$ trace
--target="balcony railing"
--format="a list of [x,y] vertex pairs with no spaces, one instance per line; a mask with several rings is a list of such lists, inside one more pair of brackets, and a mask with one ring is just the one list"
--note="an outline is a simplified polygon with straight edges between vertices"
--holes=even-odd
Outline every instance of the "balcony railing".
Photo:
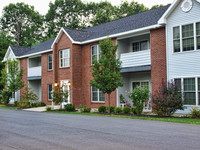
[[149,50],[145,50],[137,52],[133,52],[125,53],[121,54],[121,58],[120,59],[122,62],[122,68],[130,67],[143,66],[147,65],[151,65],[151,59],[150,48]]
[[42,76],[41,75],[41,66],[37,66],[39,67],[32,67],[28,69],[28,77]]

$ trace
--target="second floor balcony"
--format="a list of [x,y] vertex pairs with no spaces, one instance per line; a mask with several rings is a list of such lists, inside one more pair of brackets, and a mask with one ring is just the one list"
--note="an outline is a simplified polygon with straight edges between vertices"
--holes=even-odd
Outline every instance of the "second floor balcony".
[[41,68],[42,70],[41,65],[41,56],[39,56],[37,57],[29,58],[28,65],[28,77],[41,77]]

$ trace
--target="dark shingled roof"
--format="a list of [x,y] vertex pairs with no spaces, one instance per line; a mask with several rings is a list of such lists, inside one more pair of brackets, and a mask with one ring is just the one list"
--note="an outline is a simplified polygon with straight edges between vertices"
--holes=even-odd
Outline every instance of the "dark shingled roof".
[[74,41],[84,42],[85,41],[110,35],[124,32],[141,28],[153,25],[155,25],[159,22],[158,21],[169,7],[171,5],[167,5],[167,6],[160,7],[158,8],[143,12],[133,15],[116,20],[102,24],[92,27],[81,30],[77,30],[66,28],[64,28],[69,35],[71,36]]
[[[159,22],[158,21],[169,7],[171,5],[167,5],[167,6],[160,7],[158,8],[143,12],[133,15],[116,20],[102,24],[84,29],[80,30],[65,28],[64,29],[74,41],[84,42],[85,41],[110,35],[129,31],[157,24]],[[21,56],[35,53],[51,49],[51,45],[52,45],[55,39],[56,38],[52,38],[52,39],[46,41],[31,48],[21,47],[17,47],[11,46],[11,47],[13,51],[16,56]]]

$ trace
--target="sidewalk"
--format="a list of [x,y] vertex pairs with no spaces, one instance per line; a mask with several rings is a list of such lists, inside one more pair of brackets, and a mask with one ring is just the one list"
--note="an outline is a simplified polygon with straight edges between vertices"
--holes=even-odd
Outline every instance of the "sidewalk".
[[[29,111],[41,112],[45,112],[46,111],[46,107],[47,107],[49,106],[46,106],[42,107],[38,107],[25,109],[22,110]],[[56,110],[60,108],[59,104],[58,106],[57,104],[55,107],[54,105],[54,110]],[[51,107],[50,105],[49,107]]]

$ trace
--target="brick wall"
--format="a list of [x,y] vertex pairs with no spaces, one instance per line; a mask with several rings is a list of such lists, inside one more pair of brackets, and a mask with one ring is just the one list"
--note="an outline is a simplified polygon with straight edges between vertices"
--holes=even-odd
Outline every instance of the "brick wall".
[[157,29],[151,30],[150,39],[151,37],[151,73],[152,91],[152,95],[155,95],[156,91],[158,91],[160,88],[162,84],[162,82],[166,83],[167,78],[166,63],[166,43],[165,28],[161,28]]
[[[27,71],[28,67],[27,64],[28,66],[28,58],[22,58],[24,59],[20,59],[20,68],[23,69],[24,73],[23,71],[23,76],[22,81],[24,81],[26,85],[28,85],[27,76],[28,71],[27,73],[28,69]],[[21,94],[25,91],[25,87],[23,87],[20,91],[20,95],[23,95]]]

